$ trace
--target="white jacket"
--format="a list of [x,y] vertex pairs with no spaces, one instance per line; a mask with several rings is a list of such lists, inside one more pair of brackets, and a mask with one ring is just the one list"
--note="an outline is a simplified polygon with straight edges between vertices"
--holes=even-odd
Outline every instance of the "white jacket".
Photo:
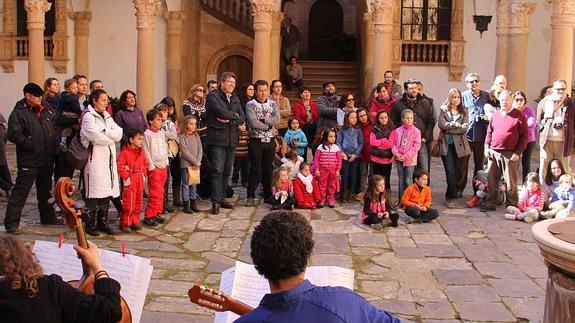
[[88,112],[83,115],[80,136],[82,144],[87,148],[91,142],[93,147],[91,155],[84,169],[84,176],[86,188],[86,198],[98,198],[115,197],[119,196],[119,184],[116,159],[116,148],[115,143],[121,140],[123,132],[122,128],[118,126],[108,112],[104,112],[104,118],[97,113],[92,106],[88,106]]

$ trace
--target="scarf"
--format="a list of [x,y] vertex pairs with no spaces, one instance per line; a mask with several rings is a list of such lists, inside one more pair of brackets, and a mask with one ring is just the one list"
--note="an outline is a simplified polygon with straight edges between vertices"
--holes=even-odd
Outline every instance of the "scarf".
[[313,192],[313,187],[312,183],[313,179],[313,177],[310,173],[308,176],[304,176],[301,172],[297,174],[297,176],[304,184],[306,188],[306,192],[310,194]]

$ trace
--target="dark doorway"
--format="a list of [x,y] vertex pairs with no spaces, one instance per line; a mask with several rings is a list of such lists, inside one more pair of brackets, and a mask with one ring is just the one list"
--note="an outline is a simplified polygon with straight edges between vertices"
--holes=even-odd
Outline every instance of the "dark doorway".
[[233,55],[226,58],[219,64],[218,71],[218,76],[222,73],[227,71],[235,73],[238,78],[236,86],[236,89],[238,89],[243,85],[248,83],[252,81],[252,62],[244,56],[237,55]]
[[337,36],[343,33],[343,9],[336,0],[318,0],[311,6],[309,17],[309,60],[335,60],[335,52],[332,39]]

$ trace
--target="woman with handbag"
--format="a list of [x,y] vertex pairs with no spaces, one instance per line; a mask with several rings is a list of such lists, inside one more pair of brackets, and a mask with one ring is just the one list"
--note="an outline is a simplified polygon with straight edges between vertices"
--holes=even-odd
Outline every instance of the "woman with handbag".
[[438,126],[440,130],[439,143],[439,152],[442,159],[445,171],[447,184],[447,189],[445,195],[445,203],[448,208],[459,208],[457,200],[461,195],[464,189],[459,180],[466,172],[461,169],[461,165],[466,165],[465,159],[469,158],[471,151],[468,141],[465,137],[468,127],[468,116],[467,111],[462,104],[461,95],[459,89],[451,88],[447,97],[440,109],[438,121]]

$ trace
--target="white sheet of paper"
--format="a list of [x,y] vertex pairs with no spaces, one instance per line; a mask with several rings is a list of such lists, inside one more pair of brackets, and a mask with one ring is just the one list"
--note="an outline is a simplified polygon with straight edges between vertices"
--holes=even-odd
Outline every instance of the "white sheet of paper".
[[[99,249],[100,257],[103,266],[111,277],[120,283],[121,287],[121,295],[126,301],[130,308],[132,316],[132,322],[137,323],[140,321],[146,295],[153,269],[149,259],[127,254],[124,256],[120,253],[102,249]],[[82,274],[82,269],[81,262],[78,258],[72,244],[63,244],[60,249],[57,242],[45,241],[37,240],[33,249],[46,275],[55,274],[61,276],[64,281],[75,280],[79,279]]]
[[[220,284],[220,290],[233,298],[253,307],[257,307],[264,295],[270,293],[269,284],[266,279],[258,274],[254,266],[236,260],[236,266],[228,269],[222,273]],[[306,269],[305,278],[309,280],[312,284],[319,286],[341,286],[353,290],[354,284],[354,271],[352,270],[335,266],[313,266]],[[230,323],[240,317],[236,314],[228,311],[216,313],[214,323]]]

